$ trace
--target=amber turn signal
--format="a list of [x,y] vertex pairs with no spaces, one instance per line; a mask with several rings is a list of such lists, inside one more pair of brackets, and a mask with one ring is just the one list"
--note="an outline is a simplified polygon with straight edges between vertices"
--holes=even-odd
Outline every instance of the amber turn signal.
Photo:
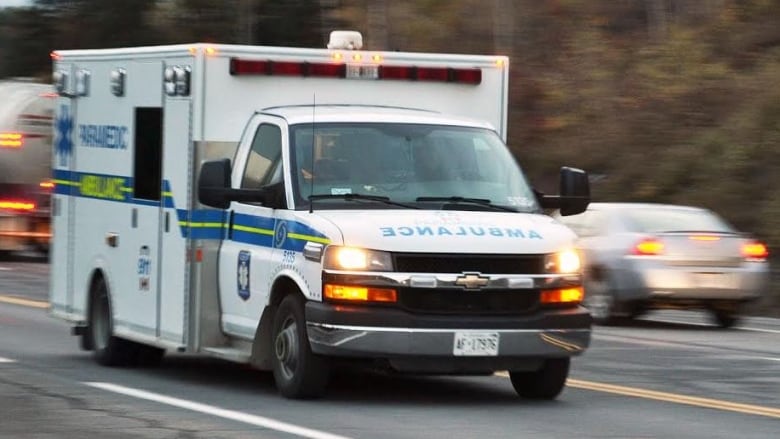
[[395,289],[377,288],[349,285],[325,284],[324,289],[324,297],[332,300],[366,302],[383,302],[385,303],[397,301],[397,293]]
[[540,302],[543,304],[555,304],[574,303],[578,303],[582,301],[584,296],[584,291],[582,286],[577,287],[546,290],[541,291]]

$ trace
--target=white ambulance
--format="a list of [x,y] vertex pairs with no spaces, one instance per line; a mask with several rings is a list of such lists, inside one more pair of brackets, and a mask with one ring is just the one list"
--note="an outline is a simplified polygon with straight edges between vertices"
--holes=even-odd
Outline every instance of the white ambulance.
[[296,398],[322,395],[334,364],[357,363],[408,373],[481,374],[507,371],[519,396],[554,399],[564,386],[572,358],[589,346],[591,317],[582,306],[582,278],[573,232],[543,213],[543,208],[559,207],[566,213],[582,212],[590,198],[586,174],[578,169],[561,168],[561,196],[546,196],[533,191],[506,145],[508,62],[506,57],[362,51],[360,33],[334,31],[329,49],[311,49],[202,44],[54,52],[54,82],[60,96],[56,107],[54,235],[51,263],[50,313],[73,323],[75,333],[101,364],[155,363],[167,351],[206,354],[271,370],[281,395]]

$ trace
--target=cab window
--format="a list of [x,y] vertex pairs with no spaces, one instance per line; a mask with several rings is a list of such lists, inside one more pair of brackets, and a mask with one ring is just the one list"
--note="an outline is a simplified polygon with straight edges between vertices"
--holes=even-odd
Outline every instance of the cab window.
[[261,124],[258,128],[253,140],[251,148],[243,175],[241,184],[241,188],[250,189],[257,189],[265,185],[277,182],[281,180],[282,147],[281,142],[281,132],[280,128],[274,125],[266,124]]

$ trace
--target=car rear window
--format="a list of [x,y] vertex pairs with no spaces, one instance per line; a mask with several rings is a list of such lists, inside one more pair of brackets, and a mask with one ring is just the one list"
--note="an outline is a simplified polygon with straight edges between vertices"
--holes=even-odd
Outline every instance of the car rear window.
[[731,233],[735,230],[713,212],[705,210],[662,208],[656,209],[643,209],[627,210],[623,214],[632,230],[647,233],[657,233],[681,231],[693,231],[724,232]]

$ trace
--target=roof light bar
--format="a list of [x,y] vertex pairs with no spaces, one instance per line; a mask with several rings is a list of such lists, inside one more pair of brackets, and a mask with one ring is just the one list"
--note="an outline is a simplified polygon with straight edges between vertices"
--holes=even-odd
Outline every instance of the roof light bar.
[[[482,70],[477,68],[426,67],[408,66],[349,64],[339,62],[321,63],[290,61],[252,60],[236,58],[230,58],[230,74],[235,76],[252,75],[320,77],[402,80],[441,82],[450,82],[474,85],[480,84],[482,79]],[[371,58],[376,62],[382,58]]]

